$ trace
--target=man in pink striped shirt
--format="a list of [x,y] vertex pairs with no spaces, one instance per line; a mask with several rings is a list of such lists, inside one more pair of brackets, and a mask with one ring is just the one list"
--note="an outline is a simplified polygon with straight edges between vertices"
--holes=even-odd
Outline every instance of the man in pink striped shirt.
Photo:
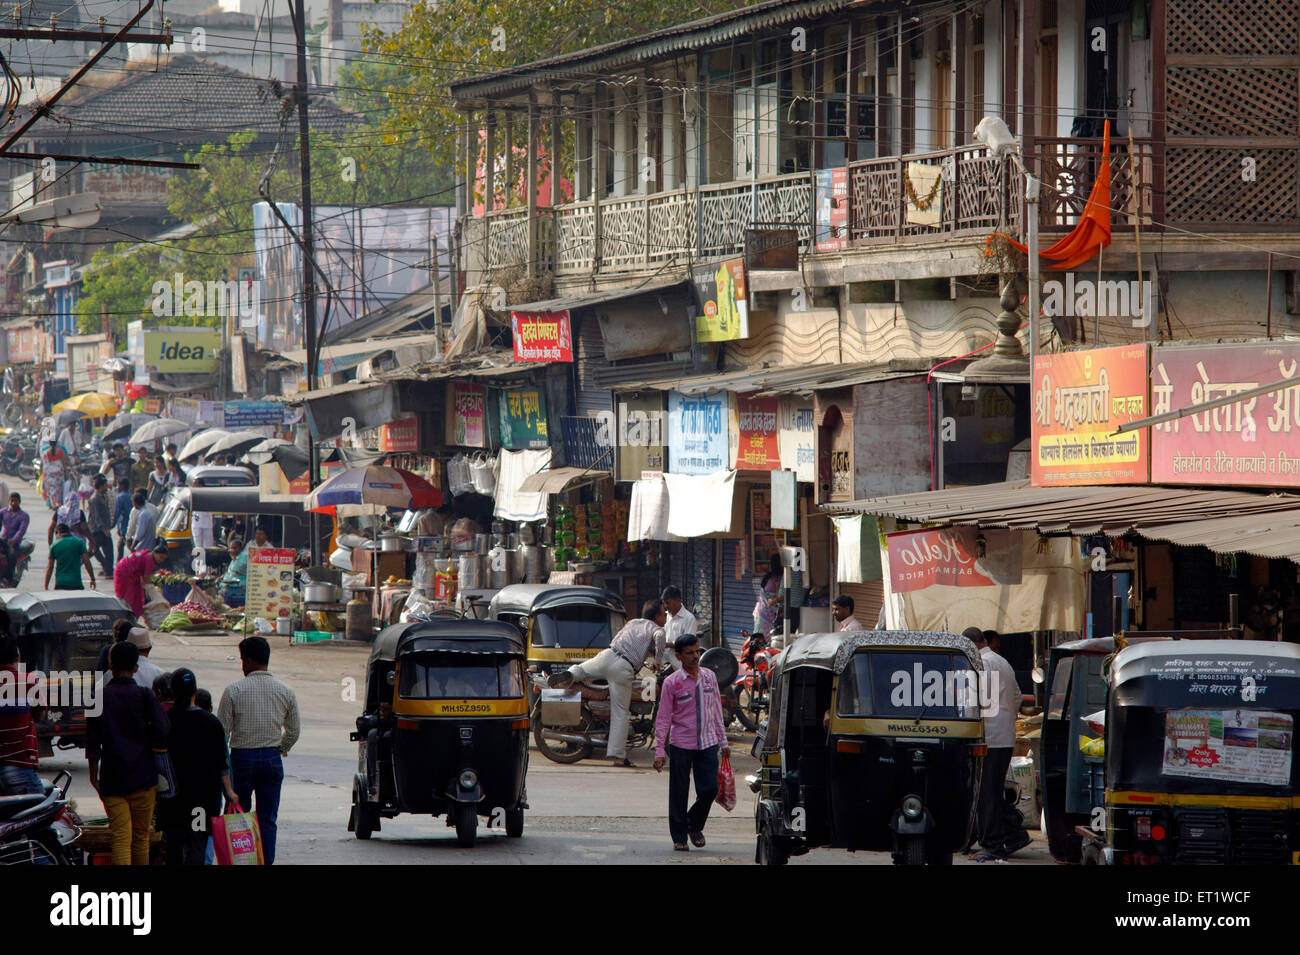
[[[698,638],[692,634],[684,634],[675,640],[674,649],[682,667],[667,678],[662,685],[656,724],[656,747],[655,770],[661,772],[667,759],[670,769],[669,792],[669,828],[675,851],[688,851],[687,837],[697,848],[705,846],[703,828],[718,791],[719,755],[729,755],[718,685],[713,671],[699,666],[701,654]],[[692,773],[694,777],[696,802],[686,809]]]

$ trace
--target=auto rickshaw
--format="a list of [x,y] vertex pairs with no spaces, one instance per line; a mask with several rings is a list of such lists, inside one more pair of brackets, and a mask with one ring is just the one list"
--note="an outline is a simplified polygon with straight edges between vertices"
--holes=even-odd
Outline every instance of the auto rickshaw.
[[112,631],[117,619],[135,620],[134,613],[122,598],[94,591],[65,590],[28,592],[5,590],[0,595],[10,619],[10,634],[17,639],[24,668],[43,674],[45,698],[50,702],[44,719],[36,725],[39,755],[50,756],[54,749],[84,748],[86,737],[86,709],[95,706],[96,665],[102,648],[112,642]]
[[545,675],[591,658],[607,647],[626,622],[624,603],[617,595],[597,587],[541,584],[513,584],[499,590],[489,604],[488,619],[512,623],[528,637],[527,669]]
[[462,848],[474,846],[479,815],[488,817],[490,826],[503,826],[509,838],[523,835],[530,721],[525,690],[523,639],[515,627],[499,622],[452,618],[387,626],[376,638],[367,665],[365,708],[350,739],[359,743],[359,770],[355,778],[348,830],[364,840],[380,829],[381,819],[404,813],[445,815]]
[[1110,664],[1105,724],[1105,838],[1084,839],[1083,862],[1101,864],[1300,864],[1300,812],[1296,811],[1300,766],[1293,759],[1297,715],[1300,711],[1300,646],[1256,641],[1199,639],[1142,643],[1121,649]]
[[946,632],[866,631],[803,635],[773,660],[770,716],[755,745],[762,774],[750,784],[760,794],[756,805],[757,863],[778,866],[816,846],[891,852],[895,864],[949,864],[970,838],[985,747],[978,686],[983,662],[972,641]]

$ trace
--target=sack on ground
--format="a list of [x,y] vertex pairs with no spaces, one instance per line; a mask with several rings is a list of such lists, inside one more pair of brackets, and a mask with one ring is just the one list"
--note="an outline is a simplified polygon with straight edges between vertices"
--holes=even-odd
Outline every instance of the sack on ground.
[[144,607],[142,615],[148,628],[152,630],[159,630],[173,608],[166,600],[156,600],[148,603]]
[[231,807],[234,811],[212,819],[212,834],[216,865],[264,865],[264,859],[260,832],[255,812],[243,812],[237,804]]
[[718,794],[716,798],[717,803],[724,809],[729,812],[733,810],[737,803],[734,773],[730,763],[729,756],[723,756],[720,764],[718,776]]

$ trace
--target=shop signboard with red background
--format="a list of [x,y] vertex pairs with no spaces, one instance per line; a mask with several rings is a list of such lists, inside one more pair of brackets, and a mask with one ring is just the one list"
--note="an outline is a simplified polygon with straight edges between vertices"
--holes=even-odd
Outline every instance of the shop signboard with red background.
[[938,585],[969,587],[978,586],[995,586],[996,582],[977,569],[977,531],[972,528],[957,527],[893,533],[886,535],[892,593],[904,593]]
[[413,416],[381,425],[378,430],[378,449],[383,452],[415,452],[419,450],[419,419]]
[[768,471],[781,469],[779,433],[780,399],[775,397],[762,398],[736,395],[739,437],[736,464],[736,469]]
[[250,547],[247,576],[246,612],[255,617],[274,619],[281,615],[281,610],[287,616],[293,605],[295,550],[289,549]]
[[573,362],[570,314],[568,310],[556,312],[511,312],[511,320],[514,349],[515,361],[544,362]]
[[1035,486],[1058,486],[1147,483],[1149,474],[1148,437],[1144,429],[1115,436],[1118,425],[1148,416],[1148,346],[1141,344],[1036,356],[1031,383],[1033,403],[1031,426],[1031,483]]
[[1151,480],[1155,483],[1180,484],[1300,487],[1300,343],[1251,344],[1176,347],[1156,346],[1151,361],[1152,415],[1177,410],[1294,377],[1297,385],[1151,427]]

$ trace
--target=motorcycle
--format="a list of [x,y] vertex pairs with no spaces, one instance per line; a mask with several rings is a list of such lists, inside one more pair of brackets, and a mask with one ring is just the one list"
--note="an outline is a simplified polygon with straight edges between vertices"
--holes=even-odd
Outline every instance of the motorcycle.
[[[591,756],[594,750],[607,746],[611,711],[608,686],[604,683],[586,684],[575,682],[567,688],[550,688],[546,674],[535,673],[531,675],[536,697],[532,713],[534,741],[542,755],[558,763],[571,764]],[[672,670],[667,668],[661,675],[634,678],[630,705],[629,748],[648,747],[653,740],[658,684]]]
[[83,833],[81,820],[68,804],[66,797],[72,776],[65,770],[60,772],[43,793],[0,797],[0,865],[44,864],[57,865],[81,865],[81,852],[74,846]]
[[737,709],[737,717],[747,730],[756,731],[768,709],[769,699],[769,676],[772,660],[781,652],[771,647],[768,635],[741,630],[745,639],[740,654],[739,672],[732,684],[732,691]]
[[31,556],[35,548],[34,541],[23,540],[19,546],[19,554],[15,566],[11,569],[9,565],[8,551],[0,547],[0,584],[13,589],[18,587],[24,574],[30,565]]

